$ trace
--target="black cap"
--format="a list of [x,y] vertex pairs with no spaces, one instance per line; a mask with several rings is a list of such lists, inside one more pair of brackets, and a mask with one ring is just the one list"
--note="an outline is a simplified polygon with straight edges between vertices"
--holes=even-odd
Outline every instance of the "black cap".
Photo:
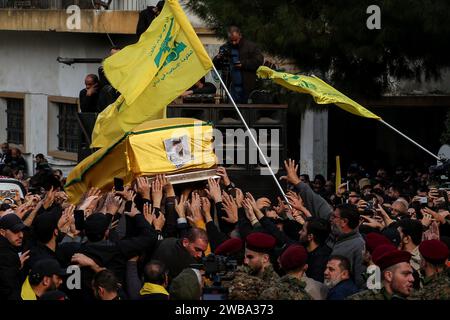
[[7,214],[0,218],[0,229],[10,230],[10,231],[14,232],[18,232],[23,230],[27,228],[27,227],[17,215],[13,213],[9,214]]
[[98,241],[102,240],[105,233],[109,226],[110,222],[110,218],[102,213],[94,213],[86,218],[85,223],[85,231],[86,235],[90,241]]
[[65,276],[67,273],[65,269],[61,268],[60,264],[59,263],[56,259],[47,258],[47,259],[38,260],[32,267],[30,273],[30,278],[36,278],[41,280],[44,276],[49,276],[49,277],[54,275]]
[[48,242],[51,238],[55,229],[57,229],[58,225],[58,221],[59,219],[58,215],[53,212],[44,212],[36,217],[33,223],[33,229],[36,236],[39,241],[44,242]]

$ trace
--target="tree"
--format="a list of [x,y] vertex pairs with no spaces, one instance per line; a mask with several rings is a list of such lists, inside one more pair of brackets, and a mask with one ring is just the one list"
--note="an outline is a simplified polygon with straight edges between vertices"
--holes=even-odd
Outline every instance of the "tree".
[[[189,0],[187,4],[190,9],[199,16],[222,37],[226,38],[226,27],[233,24],[239,26],[243,32],[244,36],[258,43],[268,54],[293,59],[302,72],[317,72],[326,76],[335,86],[353,97],[364,96],[377,96],[387,88],[389,76],[399,79],[419,79],[424,74],[426,79],[439,79],[442,68],[450,65],[450,25],[448,18],[450,7],[448,0],[369,0],[345,0],[329,1],[307,0],[279,0],[275,1],[261,0]],[[370,16],[366,11],[369,5],[378,5],[381,10],[381,29],[370,30],[365,23]]]

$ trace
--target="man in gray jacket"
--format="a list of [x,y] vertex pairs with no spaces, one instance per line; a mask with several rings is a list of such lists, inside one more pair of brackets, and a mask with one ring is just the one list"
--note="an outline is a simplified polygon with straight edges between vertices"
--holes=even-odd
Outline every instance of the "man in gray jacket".
[[332,256],[337,255],[344,256],[350,260],[352,273],[354,276],[354,281],[359,288],[363,288],[365,284],[364,279],[362,275],[364,271],[363,260],[363,251],[365,247],[365,242],[358,230],[360,216],[355,205],[348,204],[338,205],[335,210],[330,219],[331,225],[331,230],[336,240],[332,248]]
[[280,178],[288,181],[287,182],[294,186],[295,192],[299,193],[304,203],[304,206],[310,211],[313,216],[328,220],[333,212],[332,208],[325,199],[318,194],[314,192],[308,184],[301,181],[298,175],[297,176],[298,165],[296,165],[294,160],[290,159],[284,162],[286,171],[286,176]]

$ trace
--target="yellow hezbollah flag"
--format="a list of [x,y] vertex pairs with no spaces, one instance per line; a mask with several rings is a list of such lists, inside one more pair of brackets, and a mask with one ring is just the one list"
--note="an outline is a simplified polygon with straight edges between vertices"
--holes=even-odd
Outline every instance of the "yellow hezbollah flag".
[[72,203],[78,203],[83,194],[92,187],[96,187],[104,191],[110,191],[113,186],[113,177],[123,178],[125,184],[129,184],[138,176],[150,176],[160,173],[172,174],[201,169],[208,169],[214,167],[217,163],[217,158],[213,149],[213,129],[210,123],[188,118],[171,118],[147,121],[136,127],[131,131],[126,133],[119,139],[113,143],[97,151],[78,164],[69,174],[64,188]]
[[272,80],[276,83],[296,92],[311,94],[317,104],[334,104],[348,112],[363,117],[381,120],[381,118],[365,108],[353,100],[343,94],[325,82],[318,78],[301,75],[294,75],[275,71],[269,68],[262,66],[257,71],[258,77]]
[[105,146],[118,139],[126,132],[145,121],[149,120],[165,118],[165,109],[168,104],[193,85],[213,67],[212,62],[179,4],[177,0],[167,0],[161,13],[152,23],[137,43],[127,47],[105,60],[104,65],[105,74],[110,82],[122,95],[112,104],[99,114],[93,131],[91,147],[96,148]]

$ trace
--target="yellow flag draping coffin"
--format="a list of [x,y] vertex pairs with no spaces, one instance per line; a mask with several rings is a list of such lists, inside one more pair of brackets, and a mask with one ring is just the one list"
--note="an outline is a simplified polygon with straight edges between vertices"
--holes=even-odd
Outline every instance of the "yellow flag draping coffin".
[[126,184],[130,183],[138,176],[149,176],[161,173],[171,174],[195,170],[213,168],[217,163],[217,158],[213,149],[213,128],[210,123],[188,118],[171,118],[148,121],[138,126],[132,131],[125,134],[114,143],[99,150],[78,164],[69,174],[65,188],[71,202],[76,203],[80,200],[81,196],[92,187],[96,187],[105,191],[112,190],[114,177],[122,178]]
[[212,62],[177,0],[167,0],[161,13],[152,23],[137,43],[127,47],[105,60],[104,65],[105,74],[112,86],[120,92],[121,96],[112,104],[99,114],[93,131],[91,147],[96,148],[104,147],[144,121],[165,118],[166,106],[210,71],[213,66]]
[[365,108],[358,103],[343,94],[319,78],[301,75],[295,75],[281,72],[277,72],[269,68],[262,66],[257,71],[258,77],[265,79],[271,79],[276,83],[289,89],[297,92],[309,94],[313,96],[314,100],[317,104],[334,104],[348,112],[363,117],[380,120],[381,118]]

